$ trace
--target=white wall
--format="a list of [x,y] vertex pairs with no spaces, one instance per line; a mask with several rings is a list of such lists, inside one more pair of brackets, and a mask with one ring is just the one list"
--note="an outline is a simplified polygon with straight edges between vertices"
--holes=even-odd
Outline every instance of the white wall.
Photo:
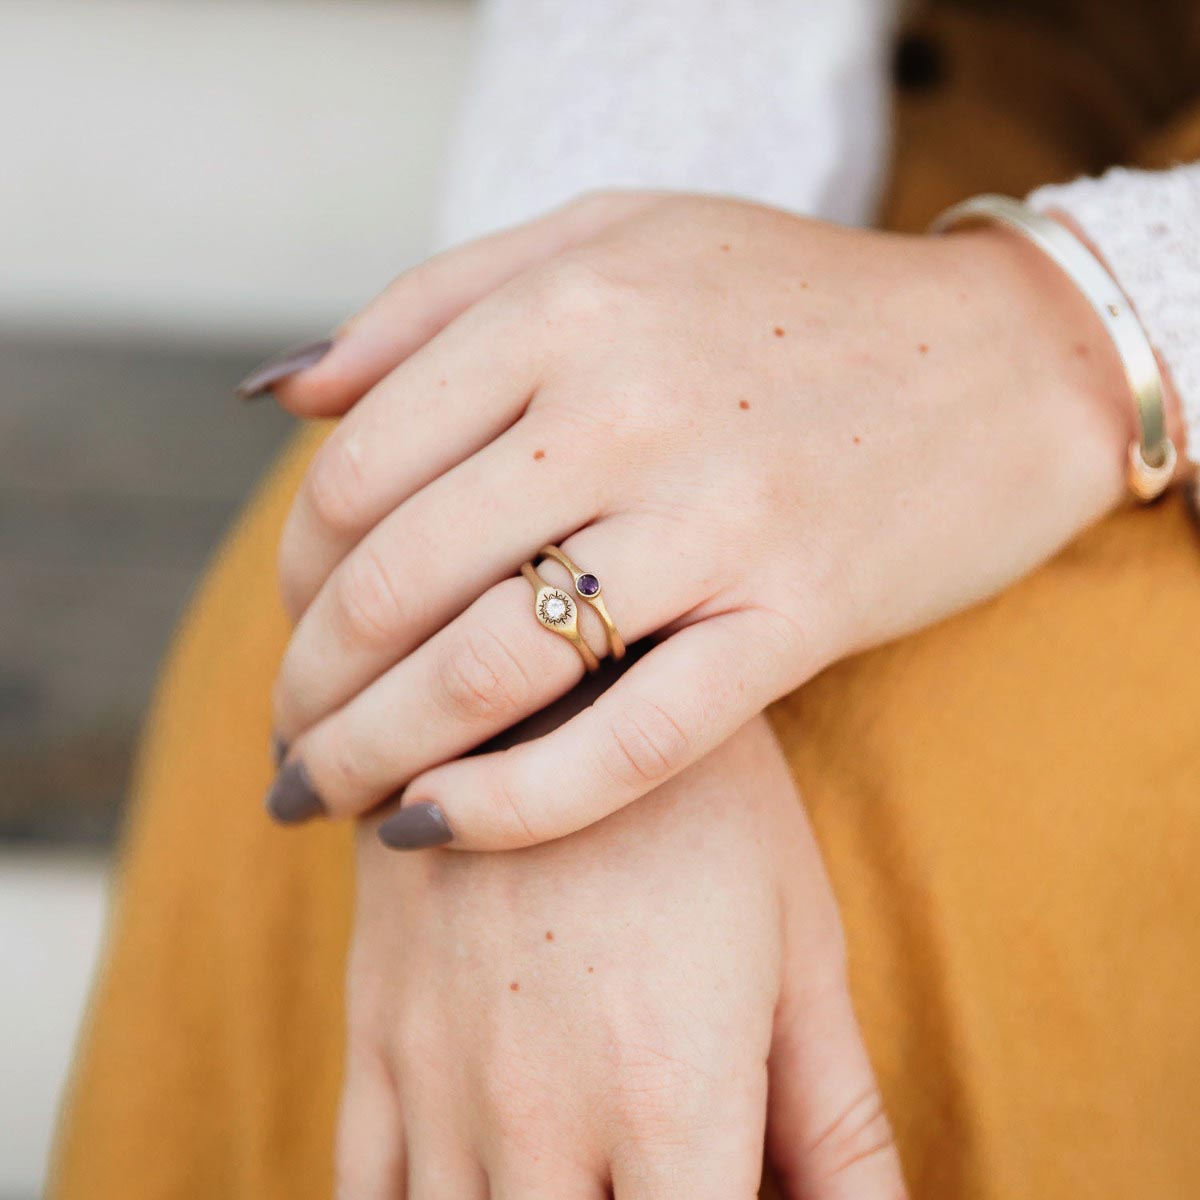
[[99,857],[74,854],[30,854],[0,853],[0,1094],[0,1199],[17,1200],[38,1196],[57,1110],[60,1090],[68,1070],[79,1018],[90,985],[101,936],[105,893],[105,865]]
[[0,324],[74,330],[128,330],[241,339],[300,338],[324,331],[425,250],[442,149],[465,67],[470,9],[465,0],[399,0],[349,3],[169,0],[5,0],[0,5]]
[[[466,63],[469,5],[463,0],[387,0],[350,3],[166,0],[0,0],[0,325],[90,336],[134,332],[153,337],[284,342],[320,334],[426,249],[441,154]],[[0,1200],[30,1200],[39,1193],[44,1157],[101,933],[105,864],[96,859],[15,853],[0,855]]]

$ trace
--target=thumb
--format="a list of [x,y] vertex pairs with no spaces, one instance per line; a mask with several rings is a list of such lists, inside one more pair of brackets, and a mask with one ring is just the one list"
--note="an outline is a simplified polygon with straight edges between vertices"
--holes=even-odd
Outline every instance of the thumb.
[[341,416],[366,392],[471,305],[516,276],[566,250],[591,240],[661,198],[657,194],[644,192],[612,193],[587,195],[543,217],[449,250],[403,273],[376,298],[341,326],[332,339],[290,349],[255,368],[236,389],[246,401],[270,393],[283,407],[300,416]]
[[816,984],[808,956],[792,953],[785,967],[785,978],[768,1065],[769,1081],[767,1154],[785,1200],[902,1200],[906,1195],[899,1159],[876,1081],[853,1010],[841,961],[834,970],[816,973],[824,979]]

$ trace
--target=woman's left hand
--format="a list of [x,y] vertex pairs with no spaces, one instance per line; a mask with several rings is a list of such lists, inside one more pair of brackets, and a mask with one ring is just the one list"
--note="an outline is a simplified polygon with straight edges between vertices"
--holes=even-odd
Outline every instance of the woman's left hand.
[[560,1200],[751,1200],[757,1193],[765,1149],[787,1200],[902,1200],[905,1192],[889,1126],[852,1008],[838,911],[798,795],[765,720],[759,718],[690,770],[596,828],[516,854],[395,856],[378,844],[372,820],[358,827],[356,916],[347,974],[347,1056],[338,1146],[339,1200],[468,1200],[550,1197]]
[[[270,803],[280,817],[360,814],[405,787],[403,817],[386,833],[394,845],[500,849],[541,842],[589,825],[677,773],[826,664],[990,595],[1047,557],[1120,498],[1126,430],[1120,370],[1101,324],[1069,282],[1030,245],[999,231],[927,239],[842,229],[736,201],[617,194],[590,198],[530,225],[447,254],[407,274],[342,331],[325,359],[274,389],[294,412],[347,415],[318,453],[292,511],[281,550],[284,597],[299,621],[276,687],[277,729],[291,749]],[[552,541],[602,581],[608,606],[627,640],[667,635],[604,696],[557,731],[503,753],[459,756],[573,687],[584,670],[574,647],[536,622],[530,585],[513,573]],[[584,632],[602,652],[602,628],[594,621]]]

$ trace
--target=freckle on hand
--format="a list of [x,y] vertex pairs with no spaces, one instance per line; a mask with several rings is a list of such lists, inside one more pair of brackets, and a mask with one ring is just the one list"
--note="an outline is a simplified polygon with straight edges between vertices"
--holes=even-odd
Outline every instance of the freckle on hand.
[[728,242],[720,245],[719,249],[723,252],[728,252],[731,250],[731,246]]
[[780,338],[785,337],[785,332],[784,328],[780,326],[775,326],[773,332],[775,337]]
[[739,401],[739,408],[744,411],[749,410],[751,406],[748,400],[743,399]]
[[853,440],[854,445],[860,445],[862,440],[859,435],[854,435]]
[[918,345],[918,349],[919,353],[923,355],[929,353],[929,348],[928,344],[922,343]]
[[593,974],[594,972],[594,966],[590,966],[586,969],[588,974]]
[[554,941],[554,936],[553,931],[548,930],[545,934],[545,940],[549,942]]
[[1076,356],[1080,358],[1087,358],[1090,353],[1089,347],[1083,343],[1076,343],[1073,348]]
[[519,991],[519,983],[516,981],[512,981],[509,986],[509,990],[512,992],[516,992]]
[[536,449],[532,456],[535,461],[539,461],[545,458],[545,453],[544,449]]

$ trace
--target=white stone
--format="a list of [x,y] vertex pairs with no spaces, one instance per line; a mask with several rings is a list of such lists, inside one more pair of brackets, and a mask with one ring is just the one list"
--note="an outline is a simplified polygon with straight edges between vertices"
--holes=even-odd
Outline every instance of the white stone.
[[567,613],[567,604],[565,600],[560,597],[549,597],[545,604],[545,614],[551,620],[558,621],[565,617]]

